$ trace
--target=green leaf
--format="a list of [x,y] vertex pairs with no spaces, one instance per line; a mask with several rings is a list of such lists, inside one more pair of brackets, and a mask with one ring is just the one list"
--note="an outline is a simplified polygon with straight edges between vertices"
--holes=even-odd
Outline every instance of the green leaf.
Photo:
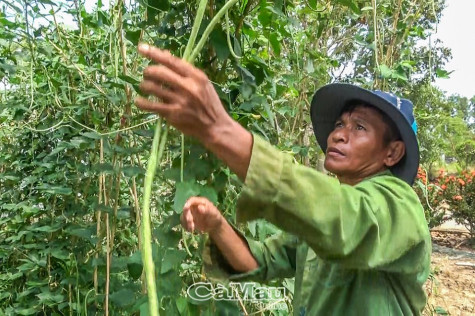
[[170,6],[170,4],[168,0],[149,0],[148,3],[150,7],[158,9],[162,11],[166,11],[169,10]]
[[434,310],[437,315],[449,315],[449,313],[443,308],[439,306],[435,307],[435,310]]
[[173,208],[176,213],[181,214],[183,210],[183,208],[188,198],[192,197],[193,196],[197,196],[200,192],[200,187],[196,183],[190,182],[179,182],[181,183],[177,183],[176,188]]
[[244,82],[239,88],[240,91],[244,100],[249,100],[252,95],[254,91],[254,90],[253,86],[249,85],[248,83]]
[[64,301],[65,297],[62,295],[53,293],[48,290],[36,295],[40,299],[40,303],[50,306],[56,305]]
[[188,313],[188,302],[186,298],[182,297],[178,297],[175,302],[177,308],[181,316],[182,315],[187,315]]
[[33,307],[27,308],[23,308],[19,307],[21,308],[15,308],[14,312],[18,315],[33,315],[38,313],[37,308]]
[[229,48],[227,42],[226,34],[221,30],[216,29],[211,33],[210,38],[210,42],[211,44],[214,48],[217,56],[219,60],[223,61],[227,59],[229,57],[230,53]]
[[128,268],[129,275],[130,275],[132,279],[137,280],[141,277],[143,269],[143,265],[140,251],[136,251],[132,256],[128,258],[127,268]]
[[94,203],[93,206],[92,206],[95,211],[99,211],[107,213],[112,214],[114,210],[113,209],[113,208],[109,206],[104,204]]
[[379,72],[380,72],[382,77],[385,78],[390,78],[393,72],[387,65],[382,64],[382,65],[379,66]]
[[110,301],[119,307],[124,307],[133,304],[135,301],[135,293],[129,289],[122,289],[109,295]]
[[218,197],[217,193],[215,189],[211,187],[202,186],[200,189],[200,191],[199,195],[205,197],[209,200],[214,204],[216,204],[218,201]]
[[95,237],[97,228],[95,225],[92,225],[88,227],[83,227],[73,226],[66,229],[65,228],[65,232],[73,236],[79,237],[84,239],[88,241],[92,244],[95,244],[97,237]]
[[118,78],[128,83],[135,85],[135,84],[139,84],[140,82],[140,80],[134,78],[128,75],[119,75]]
[[125,207],[120,209],[119,209],[117,213],[117,219],[127,219],[131,217],[131,209],[133,208]]
[[337,2],[344,6],[348,7],[349,8],[355,13],[359,15],[361,14],[361,11],[356,3],[352,0],[337,0]]
[[138,166],[131,165],[129,166],[124,166],[122,169],[122,171],[126,177],[134,177],[139,175],[143,175],[145,174],[145,170],[142,168]]
[[312,9],[316,10],[317,8],[317,0],[308,0],[308,4]]
[[162,261],[160,271],[161,274],[164,274],[172,270],[177,270],[181,263],[183,262],[187,255],[185,251],[171,248],[166,250],[162,258]]
[[154,230],[154,234],[155,238],[160,241],[160,245],[166,248],[173,247],[177,247],[183,235],[178,231],[171,229],[176,226],[180,223],[179,219],[179,215],[174,213],[174,214],[168,217],[161,227]]
[[8,298],[12,296],[12,293],[5,291],[1,293],[0,294],[0,301],[1,301],[6,298]]
[[263,9],[259,12],[258,19],[261,24],[264,28],[267,26],[269,26],[272,20],[272,12],[271,12],[266,8],[267,9]]
[[68,195],[72,194],[72,189],[68,187],[55,186],[47,185],[49,184],[45,184],[36,188],[39,190],[44,191],[51,194]]
[[94,140],[98,140],[102,138],[98,133],[94,132],[84,132],[86,133],[82,133],[81,135],[87,138],[94,139]]
[[139,29],[134,31],[128,30],[126,32],[126,36],[125,34],[126,39],[127,39],[132,42],[135,46],[138,45],[139,39],[140,41],[140,36],[142,31]]
[[56,3],[52,2],[54,1],[48,0],[39,0],[39,2],[43,4],[47,4],[52,6],[56,6]]
[[159,278],[158,277],[157,292],[159,297],[166,296],[174,296],[172,297],[178,296],[181,292],[183,285],[183,281],[179,274],[178,270],[171,269],[167,273],[161,274]]
[[246,101],[248,102],[243,102],[239,107],[239,109],[243,110],[247,112],[252,112],[253,109],[259,105],[254,102],[250,101]]
[[237,302],[234,301],[218,300],[216,302],[216,309],[220,311],[224,315],[239,315],[241,312],[238,306]]
[[272,111],[267,100],[263,100],[262,104],[265,110],[265,111],[267,118],[271,125],[274,129],[276,128],[275,123],[274,113]]
[[309,58],[306,63],[304,69],[308,74],[310,74],[314,73],[315,69],[314,67],[313,60]]
[[149,316],[149,310],[148,301],[144,302],[144,303],[140,305],[140,316]]
[[404,81],[408,81],[408,79],[406,75],[403,71],[395,71],[393,72],[391,77],[395,79],[399,79]]
[[154,134],[154,129],[136,129],[138,130],[134,130],[134,134],[136,134],[140,136],[149,138],[153,138]]
[[60,226],[52,227],[48,225],[43,226],[37,227],[32,229],[32,231],[45,232],[54,232],[60,229],[62,227]]
[[69,258],[70,253],[67,251],[63,249],[59,249],[55,248],[50,251],[51,256],[58,259],[65,260]]
[[252,85],[255,85],[256,79],[254,75],[247,69],[239,65],[237,65],[237,67],[243,79],[243,81]]
[[450,78],[450,74],[453,73],[451,72],[453,71],[449,72],[443,69],[437,68],[436,71],[436,77],[439,78],[449,79]]
[[97,172],[107,174],[114,174],[115,172],[115,170],[111,163],[100,163],[92,166],[92,169]]
[[269,41],[271,45],[273,50],[277,56],[280,56],[281,50],[281,44],[279,40],[278,35],[275,33],[271,33],[269,36]]

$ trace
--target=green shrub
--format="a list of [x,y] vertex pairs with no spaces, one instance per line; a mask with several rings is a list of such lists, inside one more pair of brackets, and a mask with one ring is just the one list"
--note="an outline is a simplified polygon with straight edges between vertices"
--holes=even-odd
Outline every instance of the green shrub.
[[447,219],[454,219],[457,223],[465,226],[469,231],[473,239],[475,236],[475,171],[470,171],[466,170],[453,174],[449,174],[441,169],[437,177],[433,181],[428,181],[426,172],[420,167],[415,183],[414,188],[419,197],[424,208],[429,227],[434,227],[439,225]]

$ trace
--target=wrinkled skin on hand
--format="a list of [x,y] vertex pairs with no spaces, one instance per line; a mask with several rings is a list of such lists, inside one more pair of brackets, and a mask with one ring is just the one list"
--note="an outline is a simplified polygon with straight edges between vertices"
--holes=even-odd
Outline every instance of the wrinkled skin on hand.
[[144,79],[140,85],[141,91],[146,94],[156,96],[157,100],[149,100],[139,96],[135,101],[139,108],[156,113],[165,118],[167,122],[185,134],[196,138],[203,143],[209,142],[215,135],[214,131],[224,124],[229,124],[231,119],[222,105],[218,95],[205,73],[183,60],[174,56],[168,52],[157,48],[142,44],[138,52],[160,65],[149,65],[144,71]]
[[144,71],[144,78],[140,85],[140,91],[157,98],[153,100],[141,97],[136,98],[135,103],[139,108],[156,113],[166,119],[168,123],[186,135],[194,137],[226,164],[240,179],[244,180],[249,165],[253,141],[252,134],[229,116],[222,104],[217,93],[205,73],[183,60],[174,56],[168,52],[142,43],[138,48],[141,54],[158,64],[148,66]]

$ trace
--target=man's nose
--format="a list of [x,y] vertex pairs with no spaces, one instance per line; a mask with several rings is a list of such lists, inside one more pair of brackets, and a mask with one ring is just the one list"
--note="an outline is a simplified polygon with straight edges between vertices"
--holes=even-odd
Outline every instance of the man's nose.
[[348,132],[346,128],[344,127],[336,129],[330,134],[330,136],[331,140],[335,143],[341,142],[346,143],[348,140]]

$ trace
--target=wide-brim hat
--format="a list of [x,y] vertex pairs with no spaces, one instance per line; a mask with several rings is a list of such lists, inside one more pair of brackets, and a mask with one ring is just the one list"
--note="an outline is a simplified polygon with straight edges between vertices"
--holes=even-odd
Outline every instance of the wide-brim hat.
[[417,127],[413,113],[413,105],[411,101],[400,98],[393,94],[380,91],[370,91],[351,84],[329,84],[317,90],[312,100],[311,107],[311,118],[315,135],[320,146],[324,152],[326,152],[328,135],[333,131],[335,123],[341,114],[342,109],[351,102],[358,101],[375,107],[387,114],[388,117],[393,120],[398,129],[406,148],[404,157],[394,166],[390,168],[391,172],[397,177],[412,185],[416,176],[419,164],[419,148],[416,135]]

